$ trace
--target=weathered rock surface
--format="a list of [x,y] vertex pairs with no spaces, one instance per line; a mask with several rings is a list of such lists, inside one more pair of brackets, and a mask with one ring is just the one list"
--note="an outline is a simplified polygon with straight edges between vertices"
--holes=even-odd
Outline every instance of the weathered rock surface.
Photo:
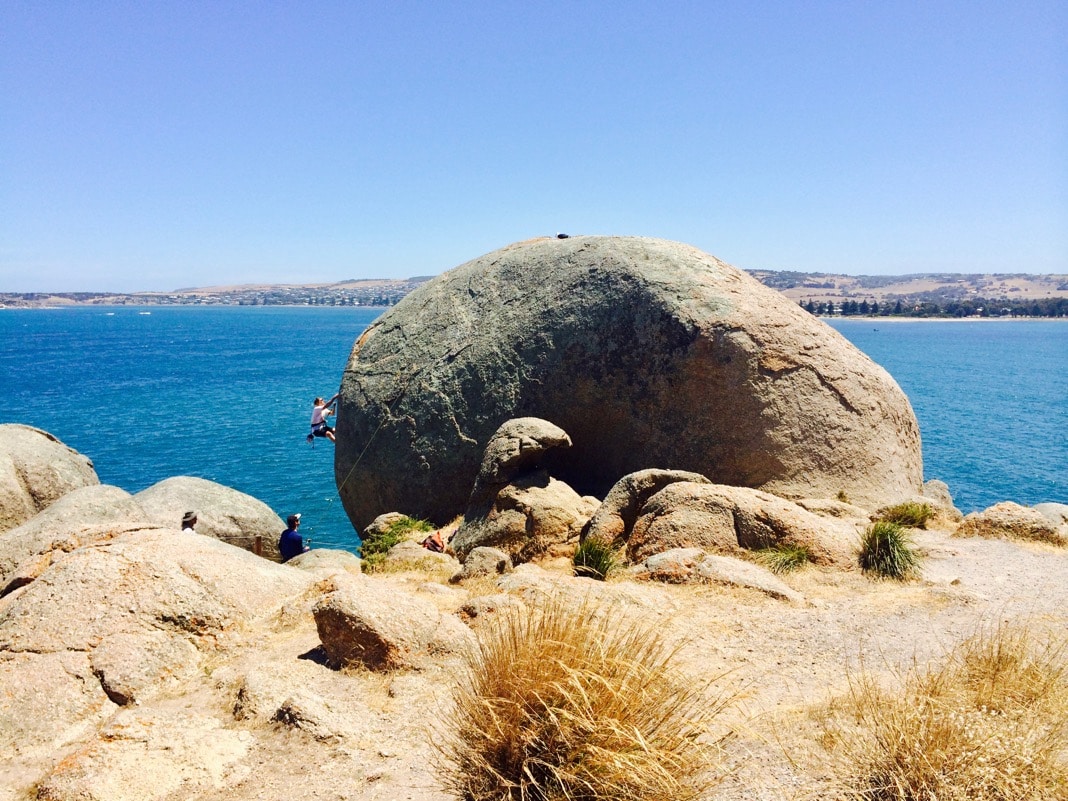
[[[361,539],[366,540],[375,539],[388,531],[393,524],[405,519],[408,516],[399,512],[386,512],[377,516],[366,526],[361,535]],[[414,532],[409,535],[414,539],[415,535]]]
[[633,577],[678,584],[687,583],[715,583],[758,590],[772,597],[795,602],[803,602],[803,596],[791,588],[767,569],[743,560],[709,553],[698,548],[680,548],[663,552],[649,557],[631,570]]
[[1039,511],[1011,502],[1002,502],[983,510],[966,515],[955,534],[962,537],[975,536],[1032,540],[1048,542],[1060,545],[1068,545],[1068,530],[1055,524]]
[[360,574],[362,570],[360,558],[349,552],[335,549],[320,549],[316,548],[305,552],[294,557],[285,563],[288,566],[311,571],[326,571],[331,572],[342,571],[354,574]]
[[48,567],[57,552],[68,552],[85,545],[103,541],[130,530],[155,527],[132,495],[117,487],[95,484],[73,490],[21,525],[0,534],[0,596],[32,580]]
[[855,523],[866,523],[870,518],[869,511],[846,502],[829,499],[816,499],[806,498],[796,500],[797,505],[816,515],[843,520]]
[[539,418],[520,418],[504,422],[489,440],[463,520],[449,544],[450,549],[464,562],[472,550],[479,547],[492,547],[505,551],[514,561],[523,562],[550,551],[554,546],[576,543],[583,528],[598,505],[596,499],[579,496],[570,486],[551,477],[542,464],[553,450],[570,448],[570,438],[561,428]]
[[1037,504],[1031,508],[1037,511],[1056,526],[1068,526],[1068,504],[1048,502]]
[[472,644],[470,631],[455,617],[443,615],[432,605],[413,596],[398,594],[369,580],[337,581],[336,588],[317,603],[313,611],[323,649],[331,665],[338,668],[357,665],[373,670],[389,670],[419,666],[432,653],[453,652]]
[[697,548],[729,554],[742,548],[753,550],[778,545],[805,546],[814,563],[848,569],[856,563],[857,530],[847,522],[820,517],[789,501],[758,490],[720,485],[676,481],[652,496],[642,508],[627,544],[627,556],[633,562],[641,561],[654,554],[675,548]]
[[461,570],[450,578],[450,583],[459,583],[474,578],[500,575],[513,570],[513,564],[509,555],[500,549],[481,546],[470,551],[462,565]]
[[583,528],[598,506],[596,499],[580,496],[568,485],[551,477],[543,469],[524,475],[501,489],[494,497],[492,506],[488,509],[477,509],[467,514],[450,543],[450,548],[463,560],[472,549],[482,546],[497,548],[508,553],[514,562],[524,562],[551,551],[554,547],[577,543]]
[[484,619],[501,613],[520,612],[526,611],[527,607],[518,597],[505,593],[498,593],[493,595],[477,596],[463,603],[458,611],[461,618],[467,621],[472,621],[478,619]]
[[611,489],[590,520],[583,533],[583,537],[614,545],[621,544],[629,539],[636,519],[648,499],[670,484],[683,481],[693,483],[712,483],[702,475],[685,471],[652,469],[645,469],[622,477]]
[[218,539],[249,551],[253,550],[256,537],[260,538],[263,557],[279,562],[278,540],[281,533],[286,527],[282,519],[267,505],[254,497],[217,483],[196,477],[180,476],[166,479],[136,494],[135,498],[153,522],[160,526],[179,529],[183,513],[194,510],[199,517],[195,529],[197,533]]
[[413,570],[450,576],[460,568],[460,563],[452,554],[432,551],[422,546],[419,540],[405,540],[391,547],[385,556],[384,564],[388,570]]
[[100,483],[93,465],[87,457],[68,447],[46,431],[19,424],[0,424],[0,533],[22,524],[72,490]]
[[[311,574],[274,564],[210,538],[180,535],[177,530],[151,529],[134,532],[67,553],[55,551],[49,567],[36,580],[0,599],[0,686],[20,691],[0,693],[0,753],[15,754],[27,765],[45,765],[56,749],[84,738],[122,706],[144,703],[190,679],[221,645],[243,635],[251,625],[274,619],[285,602],[306,592],[316,581]],[[68,794],[67,782],[105,781],[105,776],[57,772],[45,798],[99,797]],[[87,769],[93,761],[70,760]]]
[[346,511],[359,529],[384,510],[401,509],[442,523],[463,511],[482,459],[482,446],[505,420],[528,416],[545,418],[569,433],[574,447],[552,454],[546,468],[581,494],[602,497],[621,476],[656,464],[699,473],[715,482],[757,488],[789,497],[833,497],[842,490],[857,504],[871,509],[920,491],[922,470],[918,427],[907,399],[889,375],[829,327],[741,271],[691,247],[667,241],[632,237],[575,237],[518,243],[464,264],[423,285],[376,322],[355,344],[341,387],[334,470]]

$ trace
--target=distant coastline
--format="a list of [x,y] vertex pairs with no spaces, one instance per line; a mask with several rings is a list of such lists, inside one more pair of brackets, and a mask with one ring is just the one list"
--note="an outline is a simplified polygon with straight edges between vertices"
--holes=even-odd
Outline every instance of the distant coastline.
[[[784,271],[753,270],[748,273],[767,286],[778,291],[818,317],[852,319],[1017,319],[1068,318],[1068,274],[922,274],[895,276],[862,276]],[[104,293],[100,292],[13,293],[0,292],[0,308],[53,308],[91,306],[206,306],[343,307],[388,308],[434,276],[421,276],[405,279],[352,279],[331,283],[303,284],[259,284],[178,289],[171,292]]]

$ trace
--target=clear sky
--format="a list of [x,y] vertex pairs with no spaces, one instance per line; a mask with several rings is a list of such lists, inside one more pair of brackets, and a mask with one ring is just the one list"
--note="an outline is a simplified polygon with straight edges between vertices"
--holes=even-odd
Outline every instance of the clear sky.
[[435,274],[514,241],[557,233],[653,235],[688,242],[742,268],[884,274],[937,271],[1068,273],[1068,2],[1053,0],[648,2],[224,2],[75,2],[6,0],[0,4],[0,291],[134,291],[249,282],[303,282]]

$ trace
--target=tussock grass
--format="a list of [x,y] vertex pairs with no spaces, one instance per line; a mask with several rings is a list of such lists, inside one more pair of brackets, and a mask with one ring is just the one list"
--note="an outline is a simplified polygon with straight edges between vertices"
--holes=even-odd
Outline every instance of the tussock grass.
[[716,746],[701,738],[711,720],[727,706],[730,696],[709,697],[707,684],[681,681],[672,666],[677,650],[667,645],[651,622],[623,623],[611,608],[597,608],[588,600],[580,606],[551,595],[527,613],[515,611],[488,620],[454,693],[455,706],[436,742],[441,761],[440,775],[446,789],[465,801],[523,801],[629,799],[691,801],[720,779]]
[[895,523],[902,526],[925,529],[928,520],[934,516],[934,511],[928,503],[904,502],[882,510],[879,515],[879,520],[884,522]]
[[587,539],[578,546],[572,558],[573,571],[576,576],[590,578],[603,581],[618,570],[621,565],[616,549],[612,545],[596,539]]
[[923,670],[915,668],[898,677],[899,688],[883,689],[867,672],[851,678],[849,696],[832,707],[821,723],[822,743],[832,756],[832,764],[843,797],[871,801],[1063,801],[1068,795],[1068,642],[1062,633],[1055,637],[1038,635],[1026,624],[997,626],[980,632],[957,648],[940,665]]
[[782,543],[766,548],[759,549],[753,552],[754,560],[777,575],[792,572],[805,566],[812,561],[811,553],[807,546]]
[[913,576],[920,564],[920,558],[906,530],[899,524],[886,521],[878,521],[869,526],[862,538],[859,556],[860,566],[865,572],[888,578],[903,580]]
[[382,571],[386,555],[393,546],[410,538],[409,535],[414,532],[429,532],[435,529],[428,521],[409,517],[402,517],[393,522],[381,533],[375,536],[363,539],[360,549],[363,573],[372,573]]

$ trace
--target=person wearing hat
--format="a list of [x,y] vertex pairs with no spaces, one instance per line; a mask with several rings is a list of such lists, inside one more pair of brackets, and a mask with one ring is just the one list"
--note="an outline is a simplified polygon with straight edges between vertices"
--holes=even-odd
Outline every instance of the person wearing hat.
[[298,531],[301,517],[300,513],[290,514],[287,520],[287,529],[281,533],[278,545],[282,563],[310,549],[303,542],[302,538]]
[[197,514],[193,511],[188,511],[183,516],[181,524],[181,531],[184,533],[196,533],[194,529],[197,522]]

